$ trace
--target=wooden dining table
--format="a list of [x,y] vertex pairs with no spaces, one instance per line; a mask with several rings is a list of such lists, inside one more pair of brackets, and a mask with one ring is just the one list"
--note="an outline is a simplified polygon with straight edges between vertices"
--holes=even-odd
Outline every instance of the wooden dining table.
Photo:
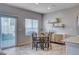
[[45,48],[49,49],[49,45],[50,41],[48,36],[37,36],[38,42],[39,40],[40,48],[44,50],[44,48]]

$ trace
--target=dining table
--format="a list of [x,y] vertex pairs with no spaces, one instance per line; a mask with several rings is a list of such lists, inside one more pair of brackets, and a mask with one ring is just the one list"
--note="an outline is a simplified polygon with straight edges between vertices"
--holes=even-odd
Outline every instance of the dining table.
[[44,50],[44,48],[47,48],[48,50],[50,41],[48,36],[37,36],[37,40],[39,41],[40,48]]

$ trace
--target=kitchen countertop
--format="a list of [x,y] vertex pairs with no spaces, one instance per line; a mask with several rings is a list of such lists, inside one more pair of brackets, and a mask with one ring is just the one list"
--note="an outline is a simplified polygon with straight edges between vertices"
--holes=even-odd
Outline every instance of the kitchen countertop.
[[66,43],[75,43],[79,44],[79,36],[73,36],[75,37],[70,37],[66,39],[65,40]]

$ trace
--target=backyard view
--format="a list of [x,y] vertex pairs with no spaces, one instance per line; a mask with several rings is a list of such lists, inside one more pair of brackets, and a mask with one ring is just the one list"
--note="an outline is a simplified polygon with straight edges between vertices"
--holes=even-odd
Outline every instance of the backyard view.
[[15,42],[16,37],[15,36],[15,22],[16,18],[7,16],[0,16],[0,23],[1,21],[0,26],[0,38],[1,44],[0,48],[2,48],[2,49],[10,47],[15,46],[16,43]]

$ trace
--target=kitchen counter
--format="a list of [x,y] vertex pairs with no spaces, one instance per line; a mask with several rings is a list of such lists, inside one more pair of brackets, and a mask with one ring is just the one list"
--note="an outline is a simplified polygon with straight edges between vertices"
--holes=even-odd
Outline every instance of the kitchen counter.
[[79,36],[74,36],[76,37],[72,37],[65,39],[65,42],[72,43],[78,43],[79,45]]
[[74,36],[76,37],[71,37],[66,39],[65,41],[66,45],[66,51],[68,55],[79,55],[79,36]]

